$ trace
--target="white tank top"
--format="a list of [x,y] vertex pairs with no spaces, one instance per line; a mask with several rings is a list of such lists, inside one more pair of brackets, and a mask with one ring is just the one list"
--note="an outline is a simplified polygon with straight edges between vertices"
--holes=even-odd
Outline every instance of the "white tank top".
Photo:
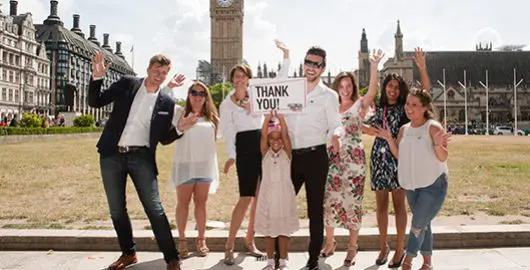
[[424,125],[416,128],[411,127],[410,122],[404,126],[403,136],[399,144],[398,167],[398,180],[401,187],[408,190],[412,190],[432,185],[439,176],[443,173],[448,174],[448,167],[446,162],[439,161],[435,153],[431,136],[429,131],[431,125],[442,126],[434,120],[427,120]]

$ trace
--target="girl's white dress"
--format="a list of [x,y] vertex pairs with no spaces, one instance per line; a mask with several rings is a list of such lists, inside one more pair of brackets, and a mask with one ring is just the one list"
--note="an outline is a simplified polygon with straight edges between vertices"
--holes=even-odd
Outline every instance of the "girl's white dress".
[[299,221],[296,203],[296,196],[291,179],[291,161],[283,149],[276,153],[269,149],[262,161],[262,181],[260,187],[258,198],[255,225],[255,232],[263,236],[276,237],[282,235],[287,237],[299,229]]
[[[198,119],[197,123],[184,133],[182,137],[176,140],[176,147],[173,162],[173,167],[171,177],[171,182],[175,188],[193,178],[210,178],[213,180],[210,186],[209,193],[215,193],[219,184],[219,172],[217,155],[216,150],[216,137],[215,126],[212,122],[207,120],[203,117]],[[181,107],[176,107],[173,122],[174,126],[177,126],[178,121],[185,109]]]

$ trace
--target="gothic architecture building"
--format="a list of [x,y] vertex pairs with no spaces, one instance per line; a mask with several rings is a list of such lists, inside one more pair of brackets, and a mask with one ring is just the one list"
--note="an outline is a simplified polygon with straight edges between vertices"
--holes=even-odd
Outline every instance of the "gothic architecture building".
[[210,0],[211,35],[211,65],[213,74],[220,74],[220,77],[228,78],[228,74],[233,66],[243,62],[243,32],[244,10],[244,0]]
[[[442,86],[445,80],[447,116],[447,123],[465,124],[465,103],[467,95],[467,106],[468,122],[480,126],[486,123],[486,106],[488,102],[489,112],[489,124],[494,125],[509,124],[514,121],[515,114],[514,107],[514,83],[518,83],[522,79],[521,83],[517,88],[517,118],[520,127],[524,126],[528,127],[530,122],[530,51],[514,50],[493,51],[491,43],[485,46],[481,44],[476,46],[475,51],[427,51],[426,56],[427,68],[431,81],[434,102],[439,113],[440,121],[443,121],[444,111],[444,90]],[[403,51],[403,34],[398,20],[395,36],[395,54],[385,62],[381,74],[382,79],[388,73],[396,73],[400,75],[412,86],[418,86],[419,74],[412,58],[414,55],[414,51]],[[361,85],[368,82],[369,77],[363,77],[369,70],[369,65],[364,64],[364,52],[368,52],[367,43],[363,43],[366,37],[363,30],[359,63],[359,76]],[[481,83],[488,86],[488,97],[486,100],[486,90]],[[486,82],[486,71],[489,75]]]
[[46,56],[46,51],[42,42],[37,41],[35,37],[36,28],[33,23],[31,13],[17,14],[18,1],[10,1],[10,9],[9,16],[0,11],[0,116],[2,121],[5,116],[9,120],[15,117],[20,118],[22,113],[30,111],[41,113],[49,113],[51,109],[51,104],[50,104],[52,93],[50,89],[50,62]]
[[51,99],[52,114],[65,111],[73,111],[85,114],[91,114],[98,120],[107,116],[111,109],[111,105],[99,109],[89,108],[87,93],[92,71],[91,58],[98,51],[103,51],[107,62],[111,64],[104,81],[103,88],[107,87],[124,75],[135,75],[133,70],[126,61],[121,49],[121,42],[117,42],[114,51],[109,43],[109,34],[104,33],[102,45],[96,37],[96,25],[90,25],[90,34],[87,39],[80,27],[80,17],[77,13],[73,15],[73,25],[72,29],[67,29],[58,15],[58,0],[50,0],[50,14],[44,22],[36,25],[36,39],[45,45],[47,57],[51,62],[50,74],[51,82],[51,89],[55,91]]

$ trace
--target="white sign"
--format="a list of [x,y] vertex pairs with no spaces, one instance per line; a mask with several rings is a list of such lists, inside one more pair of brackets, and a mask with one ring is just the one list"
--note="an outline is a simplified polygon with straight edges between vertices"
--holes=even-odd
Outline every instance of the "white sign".
[[275,110],[279,113],[284,114],[304,112],[306,105],[306,77],[302,78],[285,78],[263,79],[252,79],[249,83],[249,100],[251,113],[255,113],[257,114],[270,112],[271,110]]

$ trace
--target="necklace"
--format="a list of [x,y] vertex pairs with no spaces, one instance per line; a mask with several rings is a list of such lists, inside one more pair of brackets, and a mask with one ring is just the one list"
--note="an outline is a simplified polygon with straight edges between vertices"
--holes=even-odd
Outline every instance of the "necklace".
[[234,97],[237,105],[242,107],[247,103],[249,98],[248,93],[249,92],[245,92],[245,97],[243,99],[239,99],[235,93],[234,96]]
[[277,164],[277,160],[280,156],[281,151],[283,148],[282,146],[278,152],[274,152],[271,148],[271,157],[273,160],[273,164]]

